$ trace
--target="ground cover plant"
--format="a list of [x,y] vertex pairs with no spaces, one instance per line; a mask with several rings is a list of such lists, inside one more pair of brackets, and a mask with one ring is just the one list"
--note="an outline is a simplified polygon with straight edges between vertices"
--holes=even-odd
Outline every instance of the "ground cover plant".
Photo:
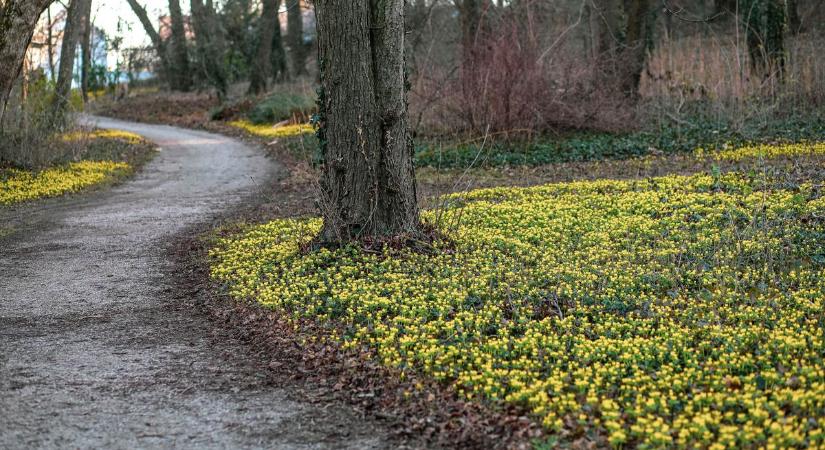
[[[753,121],[737,127],[724,121],[699,115],[687,125],[664,123],[636,131],[620,133],[589,131],[570,131],[557,135],[545,135],[527,136],[500,134],[463,139],[459,136],[440,137],[434,136],[421,136],[415,141],[415,162],[417,167],[431,167],[439,169],[465,169],[469,167],[538,166],[570,162],[600,161],[606,159],[625,159],[652,156],[692,153],[697,147],[710,151],[744,147],[748,145],[787,143],[818,139],[825,134],[825,121],[816,113],[795,116],[772,118],[764,123]],[[295,154],[309,161],[320,162],[320,150],[309,124],[295,124],[285,125],[276,120],[259,119],[255,120],[240,119],[227,122],[230,126],[258,139],[282,139]],[[254,108],[268,104],[266,100]],[[273,99],[280,98],[273,94]]]
[[462,396],[494,404],[515,404],[527,410],[559,439],[586,437],[610,446],[667,447],[820,447],[825,445],[825,276],[825,201],[819,184],[788,179],[757,163],[772,156],[822,154],[822,143],[779,146],[754,146],[713,153],[718,159],[753,159],[753,170],[666,176],[646,179],[577,181],[525,188],[499,187],[444,196],[440,207],[426,212],[425,219],[449,237],[433,252],[400,251],[366,252],[354,246],[311,252],[301,250],[321,227],[318,219],[280,219],[221,240],[213,251],[213,274],[236,298],[250,298],[297,319],[313,319],[327,328],[327,337],[354,351],[370,351],[382,363],[403,373],[418,372],[454,386]]
[[55,159],[55,164],[43,168],[27,169],[16,167],[0,167],[0,205],[9,205],[26,201],[77,192],[95,185],[116,181],[130,174],[150,158],[154,147],[136,134],[115,130],[78,130],[58,136],[54,139],[53,150],[61,153],[60,157]]

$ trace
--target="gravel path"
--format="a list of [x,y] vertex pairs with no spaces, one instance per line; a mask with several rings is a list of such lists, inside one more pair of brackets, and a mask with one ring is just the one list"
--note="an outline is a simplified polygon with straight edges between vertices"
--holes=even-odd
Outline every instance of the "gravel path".
[[0,449],[33,448],[386,448],[385,431],[342,406],[323,408],[303,402],[252,362],[247,348],[200,314],[193,314],[176,300],[169,271],[175,269],[166,250],[170,241],[190,227],[207,222],[258,192],[258,183],[279,175],[280,167],[257,150],[226,137],[195,131],[93,118],[99,126],[136,132],[157,143],[163,151],[130,181],[108,190],[39,202],[20,207],[0,209]]

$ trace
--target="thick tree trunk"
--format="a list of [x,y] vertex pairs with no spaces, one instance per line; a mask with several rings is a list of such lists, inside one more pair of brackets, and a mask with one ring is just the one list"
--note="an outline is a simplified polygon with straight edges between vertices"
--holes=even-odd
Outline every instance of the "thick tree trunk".
[[169,0],[169,5],[171,24],[171,64],[169,76],[172,89],[183,91],[188,91],[191,87],[191,76],[186,40],[186,34],[184,20],[179,0]]
[[208,81],[217,91],[220,98],[225,98],[227,91],[228,82],[223,60],[225,52],[225,47],[221,28],[214,18],[215,12],[210,1],[205,6],[202,0],[191,0],[192,22],[194,27],[196,44],[200,61],[203,66],[202,70]]
[[306,65],[306,50],[303,37],[303,18],[301,0],[286,0],[287,9],[287,38],[292,66],[292,75],[299,76],[307,74]]
[[40,14],[51,4],[52,0],[0,0],[0,63],[0,104],[0,127],[2,127],[3,118],[14,83],[20,73],[27,48],[30,42]]
[[276,31],[280,34],[280,30],[276,30],[278,23],[278,12],[280,0],[263,0],[262,12],[258,25],[258,39],[256,52],[256,56],[253,62],[250,78],[249,94],[258,94],[267,90],[268,84],[268,80],[272,70],[271,58],[272,54],[273,37]]
[[92,0],[88,0],[85,3],[85,9],[83,12],[83,26],[81,42],[82,57],[81,70],[81,89],[84,103],[88,103],[89,79],[91,68],[91,41],[92,33],[91,12]]
[[64,29],[58,72],[58,76],[55,90],[54,113],[57,115],[64,113],[68,108],[71,95],[71,90],[75,61],[76,50],[83,30],[84,12],[89,8],[87,4],[92,0],[72,0],[69,6]]
[[322,180],[324,225],[319,239],[320,243],[336,243],[359,238],[378,238],[408,233],[419,234],[419,218],[411,141],[408,130],[404,69],[404,0],[315,0],[322,88],[320,136],[324,158]]
[[161,63],[161,76],[167,81],[172,82],[169,79],[171,71],[170,59],[167,46],[153,25],[144,7],[139,4],[136,0],[127,0],[134,13],[138,18],[144,30],[149,37]]

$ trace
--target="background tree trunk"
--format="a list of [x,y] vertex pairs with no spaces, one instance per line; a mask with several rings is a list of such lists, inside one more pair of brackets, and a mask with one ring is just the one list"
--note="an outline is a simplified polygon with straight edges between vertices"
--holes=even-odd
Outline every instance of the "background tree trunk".
[[461,32],[461,43],[464,61],[468,61],[472,60],[479,31],[481,24],[481,0],[456,0],[455,4],[458,10],[460,20]]
[[788,29],[789,32],[793,37],[801,32],[801,19],[798,10],[797,0],[787,0]]
[[290,51],[290,55],[292,62],[292,73],[295,77],[307,74],[306,65],[306,51],[303,36],[303,18],[301,0],[286,0],[287,12],[287,41]]
[[56,69],[54,61],[54,50],[53,23],[51,15],[51,10],[49,5],[46,9],[47,17],[47,50],[48,54],[49,76],[51,81],[54,82],[55,80],[55,71]]
[[284,48],[279,15],[276,13],[274,31],[272,37],[272,42],[270,59],[271,65],[271,73],[274,78],[278,80],[284,80],[289,78],[289,74],[287,62],[287,56]]
[[191,76],[186,41],[186,31],[183,16],[180,5],[179,0],[169,0],[170,19],[171,21],[171,52],[172,56],[170,59],[171,64],[169,76],[172,89],[187,92],[191,87]]
[[215,18],[215,12],[211,1],[204,5],[203,0],[191,0],[192,22],[195,33],[195,39],[200,62],[203,66],[202,70],[210,84],[216,89],[221,100],[226,98],[228,81],[223,59],[226,50],[220,25]]
[[607,61],[612,65],[616,56],[617,51],[621,44],[621,27],[620,23],[621,11],[619,0],[597,0],[594,2],[595,8],[594,13],[595,17],[594,22],[594,26],[595,32],[594,41],[596,41],[595,48],[599,59]]
[[0,62],[0,114],[0,128],[2,128],[3,119],[13,85],[21,70],[26,51],[30,42],[39,17],[44,10],[51,4],[53,0],[1,0],[0,5]]
[[273,42],[273,37],[276,31],[280,34],[280,30],[275,30],[278,25],[278,12],[280,0],[263,0],[262,12],[258,25],[258,39],[256,52],[256,56],[253,62],[250,78],[249,94],[258,94],[267,90],[268,84],[268,80],[272,70],[271,58]]
[[72,0],[69,6],[64,29],[58,72],[58,76],[55,90],[54,113],[58,116],[66,111],[70,103],[72,82],[75,62],[75,56],[77,48],[83,28],[84,12],[88,9],[87,5],[92,0]]
[[621,75],[620,85],[623,93],[630,98],[636,98],[639,94],[639,87],[641,76],[646,64],[648,33],[652,21],[650,17],[651,13],[650,0],[625,0],[625,11],[627,18],[625,33],[625,44],[620,56],[624,69]]
[[91,20],[91,10],[92,2],[88,0],[85,3],[85,9],[83,12],[83,25],[81,43],[82,56],[81,71],[81,89],[84,103],[88,103],[89,79],[91,68],[91,39],[93,31]]
[[345,2],[338,0],[315,0],[322,88],[320,136],[324,161],[321,184],[324,197],[323,211],[324,225],[319,240],[323,243],[338,243],[352,239],[389,236],[407,233],[420,233],[411,141],[407,127],[406,94],[404,84],[404,0],[356,0]]

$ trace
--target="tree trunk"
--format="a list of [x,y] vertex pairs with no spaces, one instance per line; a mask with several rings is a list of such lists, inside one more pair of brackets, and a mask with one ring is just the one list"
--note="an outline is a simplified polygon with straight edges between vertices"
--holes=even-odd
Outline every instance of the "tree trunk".
[[290,49],[290,55],[292,62],[292,73],[295,77],[307,74],[306,65],[306,51],[303,36],[303,16],[301,6],[301,0],[286,0],[287,9],[287,35],[288,45]]
[[456,4],[460,18],[461,34],[461,38],[463,57],[465,61],[470,61],[473,57],[478,36],[481,24],[481,0],[456,0]]
[[271,73],[274,79],[279,80],[284,80],[289,78],[287,63],[287,57],[283,42],[279,15],[277,13],[275,19],[274,31],[272,36],[271,57],[270,56]]
[[408,131],[404,68],[404,0],[315,0],[322,88],[319,136],[324,157],[321,181],[324,223],[318,242],[335,244],[354,239],[368,239],[407,234],[419,234],[420,226],[413,161],[412,144]]
[[92,2],[89,0],[85,2],[85,9],[83,12],[83,24],[81,44],[82,55],[81,72],[81,90],[84,103],[88,103],[89,79],[91,68],[91,38],[93,30],[91,20],[91,10]]
[[649,16],[651,12],[649,0],[625,0],[625,10],[627,17],[627,23],[625,33],[625,44],[621,54],[621,59],[623,67],[620,84],[622,91],[627,97],[634,98],[638,96],[641,75],[645,67],[646,62],[648,31],[650,24]]
[[69,105],[71,94],[71,90],[75,61],[75,55],[83,27],[83,17],[88,5],[92,0],[72,0],[69,6],[66,20],[64,28],[63,38],[58,69],[58,76],[55,90],[54,113],[58,116],[66,111]]
[[801,19],[799,15],[798,8],[798,4],[797,0],[787,0],[788,30],[793,37],[801,32]]
[[5,0],[0,2],[0,62],[0,114],[0,129],[2,126],[3,118],[14,83],[18,76],[22,67],[26,51],[30,42],[40,14],[51,4],[52,0]]
[[51,14],[50,6],[46,8],[47,18],[47,42],[48,62],[50,74],[49,74],[51,82],[55,82],[55,69],[56,71],[54,60],[54,48],[53,25]]
[[764,78],[776,73],[779,80],[783,79],[785,64],[786,52],[784,35],[788,22],[785,0],[745,0],[742,4],[743,25],[745,29],[747,45],[751,64],[751,69],[755,75]]
[[171,64],[169,76],[172,89],[187,92],[191,87],[191,76],[186,41],[186,31],[183,16],[180,5],[179,0],[169,0],[169,5],[171,24]]
[[258,25],[258,39],[256,52],[256,56],[253,62],[250,75],[250,79],[249,94],[257,94],[266,91],[270,74],[272,70],[271,58],[272,54],[273,37],[276,31],[280,34],[280,30],[276,30],[278,23],[278,12],[280,0],[263,0],[263,4],[261,16]]
[[221,100],[226,97],[228,81],[223,61],[225,50],[222,32],[220,26],[214,18],[215,13],[211,1],[205,5],[202,0],[191,0],[192,24],[194,28],[196,44],[200,61],[203,66],[203,71],[209,83],[216,89]]
[[150,39],[161,63],[161,76],[167,81],[171,83],[170,77],[172,72],[168,53],[168,49],[165,43],[153,25],[144,7],[139,4],[136,0],[127,0],[131,8],[141,23],[144,30]]

